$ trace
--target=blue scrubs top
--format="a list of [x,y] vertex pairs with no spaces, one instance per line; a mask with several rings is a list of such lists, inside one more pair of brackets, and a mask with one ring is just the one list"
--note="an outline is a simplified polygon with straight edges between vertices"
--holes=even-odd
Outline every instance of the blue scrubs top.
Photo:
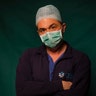
[[57,62],[53,62],[53,61],[50,55],[48,54],[49,66],[49,70],[50,82],[52,80],[54,68],[56,64],[64,55],[64,53],[55,61]]

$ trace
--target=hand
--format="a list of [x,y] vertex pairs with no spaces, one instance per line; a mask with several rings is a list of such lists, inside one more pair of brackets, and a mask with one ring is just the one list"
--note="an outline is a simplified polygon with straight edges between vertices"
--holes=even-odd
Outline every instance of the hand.
[[63,89],[66,90],[70,89],[72,85],[72,82],[68,81],[62,81]]

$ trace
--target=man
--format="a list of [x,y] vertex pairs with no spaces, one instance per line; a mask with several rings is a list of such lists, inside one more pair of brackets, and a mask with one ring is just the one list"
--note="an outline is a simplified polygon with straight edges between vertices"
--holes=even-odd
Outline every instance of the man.
[[63,40],[63,36],[66,28],[66,24],[62,22],[61,16],[59,11],[55,6],[51,5],[46,5],[46,6],[39,8],[36,15],[36,21],[37,31],[40,37],[43,44],[41,47],[37,48],[33,48],[26,51],[21,58],[17,68],[16,75],[16,92],[17,96],[87,96],[88,88],[89,88],[90,76],[90,62],[87,56],[83,53],[72,48],[68,43]]

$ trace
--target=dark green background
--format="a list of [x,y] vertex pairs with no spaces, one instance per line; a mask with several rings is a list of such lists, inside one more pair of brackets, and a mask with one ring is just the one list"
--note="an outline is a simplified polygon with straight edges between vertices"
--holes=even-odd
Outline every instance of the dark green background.
[[82,51],[88,55],[91,61],[91,84],[89,94],[89,96],[96,96],[96,50],[96,2],[92,0],[33,0],[35,1],[29,0],[1,0],[0,3],[0,96],[15,96],[15,85],[16,67],[18,63],[18,61],[21,55],[27,48],[40,46],[41,44],[41,42],[38,35],[36,31],[35,22],[35,15],[38,8],[47,4],[52,4],[58,7],[61,12],[63,20],[63,22],[66,22],[67,26],[67,27],[66,31],[64,35],[64,39],[69,42],[70,45],[77,49]]

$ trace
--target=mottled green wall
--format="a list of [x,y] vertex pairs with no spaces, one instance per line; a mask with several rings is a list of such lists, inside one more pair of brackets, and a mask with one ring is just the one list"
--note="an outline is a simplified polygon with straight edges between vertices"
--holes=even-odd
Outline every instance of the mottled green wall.
[[67,24],[67,28],[65,33],[64,35],[64,39],[69,42],[69,44],[75,48],[84,52],[88,55],[92,63],[91,66],[91,84],[89,94],[89,96],[96,96],[96,71],[95,73],[96,67],[96,4],[95,0],[34,0],[34,2],[31,0],[1,0],[0,3],[0,96],[15,96],[15,85],[16,67],[18,63],[18,60],[21,55],[27,48],[40,46],[41,44],[41,42],[38,35],[37,34],[35,24],[35,15],[38,8],[47,4],[52,4],[58,7],[61,12],[63,20]]

